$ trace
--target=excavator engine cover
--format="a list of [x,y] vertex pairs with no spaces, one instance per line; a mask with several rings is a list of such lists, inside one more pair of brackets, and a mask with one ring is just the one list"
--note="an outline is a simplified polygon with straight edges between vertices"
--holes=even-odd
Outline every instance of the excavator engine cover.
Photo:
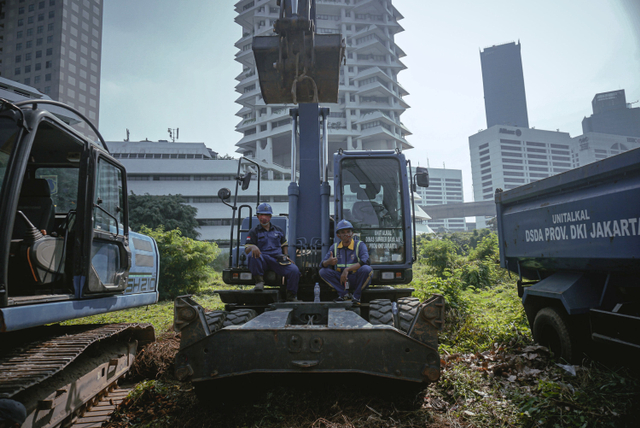
[[[321,35],[315,34],[313,38],[307,35],[304,44],[308,52],[301,51],[298,59],[286,52],[287,39],[279,36],[257,36],[253,38],[252,46],[263,98],[266,104],[317,103],[338,103],[339,70],[344,53],[341,34],[327,34]],[[315,96],[314,82],[317,89],[317,100]],[[295,83],[295,98],[293,91]]]

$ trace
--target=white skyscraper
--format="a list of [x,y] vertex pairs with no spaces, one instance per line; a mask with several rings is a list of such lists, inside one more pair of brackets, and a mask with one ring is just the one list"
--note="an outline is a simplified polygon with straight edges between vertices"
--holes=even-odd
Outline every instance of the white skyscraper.
[[[427,207],[431,205],[458,204],[464,203],[462,175],[462,171],[456,169],[434,168],[428,168],[430,184],[428,188],[417,187],[416,192],[421,198],[419,205],[423,207]],[[464,216],[459,218],[435,219],[426,220],[426,224],[434,231],[466,231],[466,224]]]
[[[568,133],[562,132],[540,130],[529,128],[495,125],[488,129],[480,132],[469,137],[469,143],[471,162],[474,201],[493,200],[495,189],[500,188],[507,190],[559,173],[572,169],[571,157],[572,139]],[[486,219],[482,217],[477,217],[477,228],[486,228]]]
[[[398,23],[402,16],[392,4],[391,0],[362,1],[344,0],[317,0],[316,20],[318,34],[341,33],[346,43],[346,64],[340,68],[339,103],[323,105],[330,108],[329,123],[329,151],[333,153],[340,149],[407,149],[412,147],[404,138],[411,133],[400,121],[401,114],[409,107],[402,98],[409,93],[398,83],[397,76],[400,71],[406,68],[399,59],[406,54],[395,44],[395,34],[404,30]],[[268,179],[273,174],[279,175],[290,171],[291,158],[291,119],[288,111],[296,105],[265,105],[261,95],[252,49],[252,37],[259,35],[272,35],[273,24],[279,17],[279,8],[274,0],[243,0],[236,3],[235,7],[238,14],[236,21],[242,28],[242,35],[235,45],[239,48],[235,58],[242,66],[242,71],[238,76],[236,89],[240,95],[236,102],[242,106],[237,113],[241,120],[235,129],[244,135],[237,144],[237,152],[269,165]]]

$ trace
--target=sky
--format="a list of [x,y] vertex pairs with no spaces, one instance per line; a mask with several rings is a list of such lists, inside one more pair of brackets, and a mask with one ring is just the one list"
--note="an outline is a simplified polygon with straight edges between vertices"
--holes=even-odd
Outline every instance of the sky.
[[[640,100],[640,0],[496,0],[476,1],[394,0],[393,4],[404,17],[400,22],[404,30],[396,36],[396,43],[407,55],[400,59],[408,68],[398,74],[398,82],[411,94],[404,98],[411,107],[400,118],[412,134],[406,139],[414,148],[404,152],[414,165],[462,170],[465,202],[473,201],[468,137],[486,128],[480,59],[480,51],[486,47],[520,41],[530,127],[564,131],[574,137],[582,133],[581,119],[592,114],[591,101],[596,93],[625,89],[628,103]],[[100,116],[99,130],[107,141],[124,141],[128,128],[131,140],[170,140],[168,129],[180,128],[178,142],[201,142],[218,153],[236,156],[235,146],[241,135],[234,130],[240,120],[235,114],[241,107],[234,101],[241,95],[234,91],[242,66],[234,60],[237,49],[234,44],[241,37],[241,28],[235,21],[234,0],[182,0],[178,8],[174,0],[105,0],[104,8]]]

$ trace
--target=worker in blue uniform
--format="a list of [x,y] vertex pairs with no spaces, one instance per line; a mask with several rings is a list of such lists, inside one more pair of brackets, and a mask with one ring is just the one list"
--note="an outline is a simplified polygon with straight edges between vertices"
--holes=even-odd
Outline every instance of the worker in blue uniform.
[[264,291],[264,274],[265,270],[271,270],[277,274],[285,277],[287,289],[286,296],[286,301],[297,301],[298,284],[300,279],[300,272],[297,266],[287,256],[288,245],[284,231],[270,222],[272,215],[272,208],[268,203],[263,203],[258,206],[257,213],[259,224],[250,230],[245,243],[245,253],[250,255],[248,259],[248,266],[255,280],[254,291]]
[[[372,272],[368,251],[365,243],[353,237],[353,226],[348,220],[342,220],[337,224],[336,233],[341,242],[333,245],[325,256],[321,264],[320,277],[337,291],[339,295],[335,301],[340,302],[348,300],[352,289],[352,303],[356,306],[360,304],[362,291],[371,284]],[[349,288],[344,287],[348,283]]]

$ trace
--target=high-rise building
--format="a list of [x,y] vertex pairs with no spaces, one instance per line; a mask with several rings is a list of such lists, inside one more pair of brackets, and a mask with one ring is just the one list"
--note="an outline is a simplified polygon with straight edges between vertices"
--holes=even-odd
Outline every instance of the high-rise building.
[[513,42],[487,48],[480,52],[486,115],[487,129],[497,125],[505,125],[525,128],[529,128],[524,82],[521,54],[521,44]]
[[640,137],[640,107],[632,108],[631,104],[627,104],[626,99],[625,90],[618,90],[596,94],[592,102],[593,114],[589,117],[585,117],[582,122],[583,133],[586,134],[590,132],[627,136],[632,137]]
[[[471,162],[474,201],[493,200],[496,188],[508,190],[552,175],[566,171],[574,167],[571,160],[571,151],[574,144],[569,134],[564,132],[539,130],[535,129],[495,125],[469,137],[469,143]],[[486,219],[482,217],[477,217],[477,228],[486,228]]]
[[[407,67],[399,59],[406,54],[395,44],[395,34],[404,30],[397,22],[403,17],[390,1],[317,0],[316,13],[317,32],[321,34],[341,33],[346,43],[346,65],[341,66],[338,103],[323,105],[330,108],[329,123],[329,152],[333,153],[340,149],[407,149],[412,147],[404,138],[411,133],[401,122],[400,117],[409,106],[402,98],[409,93],[398,83],[398,73]],[[237,144],[237,152],[271,166],[269,174],[289,172],[291,161],[291,120],[288,110],[296,105],[265,105],[261,95],[252,49],[252,37],[260,35],[273,35],[273,23],[278,19],[279,9],[275,1],[240,0],[235,5],[237,13],[236,21],[242,28],[242,37],[235,43],[239,50],[235,58],[242,66],[242,71],[238,76],[236,90],[241,94],[236,101],[241,107],[237,114],[242,121],[235,127],[243,136]]]
[[103,5],[103,0],[2,0],[0,4],[0,42],[2,46],[1,54],[0,75],[4,77],[35,88],[54,99],[65,103],[77,109],[98,126],[101,60]]
[[[434,168],[428,167],[430,184],[428,188],[417,187],[416,192],[420,197],[419,205],[423,207],[433,205],[456,204],[464,203],[462,175],[462,170],[439,168]],[[464,217],[460,218],[430,219],[425,222],[433,231],[466,231],[466,222]]]
[[574,168],[604,159],[632,149],[640,148],[640,138],[620,135],[608,134],[592,132],[587,132],[582,135],[573,138],[572,153],[572,165]]

